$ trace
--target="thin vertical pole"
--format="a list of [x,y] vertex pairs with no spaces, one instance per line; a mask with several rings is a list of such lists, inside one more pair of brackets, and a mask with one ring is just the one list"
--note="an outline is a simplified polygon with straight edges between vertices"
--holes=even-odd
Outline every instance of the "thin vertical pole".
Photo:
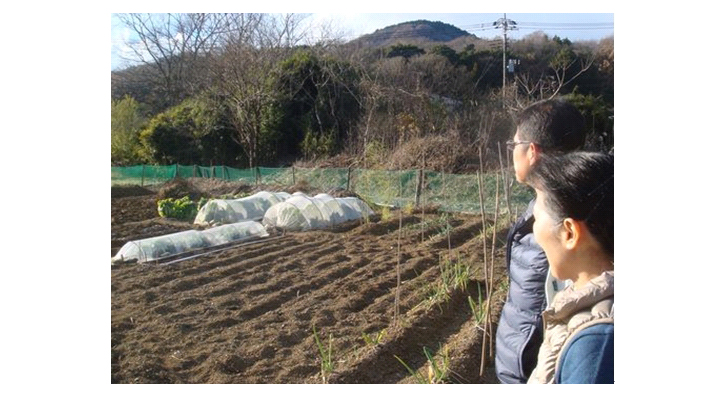
[[[509,176],[509,170],[506,170],[505,165],[503,165],[503,158],[502,154],[501,145],[498,141],[498,153],[500,161],[500,167],[501,169],[503,186],[505,197],[507,208],[508,214],[509,216],[511,212],[510,205],[510,199],[508,190],[509,184],[508,186]],[[507,162],[509,168],[509,158]]]
[[422,189],[423,181],[423,176],[424,172],[422,168],[417,172],[417,179],[415,195],[415,207],[418,208],[420,207],[420,198]]
[[[423,202],[422,206],[421,223],[421,243],[424,243],[424,230],[425,228],[424,223],[425,223],[424,219],[425,215],[426,201],[427,197],[423,196],[422,198]],[[423,171],[422,175],[423,181],[423,186],[424,184],[424,169],[426,165],[425,156],[425,151],[423,151],[422,168],[421,170]],[[422,192],[421,195],[422,197]]]

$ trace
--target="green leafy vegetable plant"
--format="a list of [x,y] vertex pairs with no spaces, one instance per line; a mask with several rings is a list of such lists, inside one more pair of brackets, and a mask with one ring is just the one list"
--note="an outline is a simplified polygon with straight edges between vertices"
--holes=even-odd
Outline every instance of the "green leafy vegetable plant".
[[196,216],[200,206],[198,206],[199,202],[197,203],[191,200],[188,196],[184,196],[183,198],[177,199],[170,198],[158,200],[158,212],[161,217],[166,218],[172,218],[180,220],[192,220]]

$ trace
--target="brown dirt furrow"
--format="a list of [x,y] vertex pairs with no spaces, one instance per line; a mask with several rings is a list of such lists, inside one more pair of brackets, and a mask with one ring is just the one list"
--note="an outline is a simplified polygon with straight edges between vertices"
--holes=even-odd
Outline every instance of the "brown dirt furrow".
[[[463,325],[459,332],[451,337],[444,346],[448,349],[448,356],[449,360],[448,371],[448,375],[451,382],[460,383],[499,383],[494,370],[492,355],[486,354],[486,358],[482,376],[479,374],[481,361],[482,333],[477,327],[474,320],[470,320]],[[493,338],[498,325],[494,324],[490,328],[493,333]],[[495,346],[487,340],[486,346]]]
[[[279,291],[292,285],[293,279],[302,281],[293,271],[291,275],[277,273],[282,269],[289,269],[283,266],[274,268],[271,273],[261,271],[253,273],[249,271],[239,272],[232,276],[227,276],[223,273],[219,275],[212,271],[197,277],[178,279],[175,275],[163,276],[162,281],[172,280],[174,285],[159,288],[155,291],[145,291],[140,295],[140,300],[144,300],[148,304],[160,297],[167,303],[177,301],[177,297],[186,297],[188,291],[196,291],[200,288],[207,285],[212,286],[210,290],[199,289],[198,295],[212,299],[234,293],[243,290],[243,296],[227,300],[219,299],[215,301],[233,308],[235,303],[243,303],[252,298]],[[303,292],[323,283],[317,279],[315,284],[296,286],[295,289]],[[326,265],[333,265],[346,260],[345,256],[341,256],[334,261],[328,261]],[[326,279],[334,279],[336,273],[331,272]],[[323,250],[318,254],[325,254],[330,252]],[[159,297],[156,292],[163,293]],[[350,271],[350,268],[342,271]],[[221,284],[219,288],[216,284]]]
[[469,316],[469,306],[463,292],[455,291],[447,305],[447,310],[452,308],[453,312],[442,312],[436,307],[419,310],[418,315],[404,320],[402,326],[396,330],[388,341],[377,346],[375,350],[356,362],[336,372],[332,377],[332,383],[398,383],[410,373],[394,356],[400,357],[411,369],[418,370],[427,360],[423,352],[423,347],[435,349],[452,334],[457,332]]
[[440,249],[448,249],[448,230],[449,232],[450,240],[450,245],[452,248],[456,248],[461,244],[470,240],[481,231],[482,224],[479,219],[476,220],[460,221],[454,219],[450,221],[450,229],[444,228],[438,233],[432,236],[427,240],[426,245],[431,248]]
[[[294,351],[299,353],[306,357],[310,357],[310,362],[314,356],[312,350],[313,342],[309,336],[311,329],[311,325],[315,325],[321,328],[324,326],[331,326],[336,338],[345,336],[335,328],[340,324],[345,325],[348,321],[343,321],[337,317],[338,313],[332,304],[334,299],[330,297],[327,305],[319,301],[321,297],[328,292],[336,292],[329,285],[321,290],[312,292],[311,295],[303,300],[295,302],[287,307],[283,307],[281,312],[279,301],[272,304],[264,304],[264,306],[258,314],[262,313],[262,315],[246,315],[247,317],[256,317],[260,320],[264,320],[266,324],[273,324],[272,319],[265,316],[273,312],[278,312],[287,315],[292,315],[305,323],[296,324],[296,329],[305,330],[306,336],[300,341],[305,342],[304,348]],[[291,375],[299,373],[300,370],[306,371],[308,369],[307,365],[300,369],[294,368],[289,372],[279,374],[283,377],[286,373]],[[367,293],[367,298],[372,298],[379,293]],[[317,373],[317,367],[315,366],[309,370]],[[286,320],[282,318],[274,323],[276,324]],[[286,344],[290,344],[287,339],[282,339]],[[257,368],[262,368],[267,369],[268,367],[263,365]],[[356,334],[358,341],[362,335]],[[340,315],[346,315],[346,312],[341,311]],[[391,286],[392,282],[388,282],[388,287]],[[321,291],[324,294],[314,294]],[[251,318],[247,321],[255,321]],[[269,309],[275,307],[274,311]],[[306,354],[310,350],[310,355]]]
[[136,221],[142,221],[151,219],[158,217],[157,210],[157,206],[154,193],[149,195],[133,196],[118,198],[111,198],[111,223],[112,225]]
[[[482,245],[476,236],[480,229],[479,218],[466,215],[434,214],[403,216],[402,232],[396,211],[387,222],[379,216],[319,231],[277,233],[271,240],[244,244],[167,263],[127,264],[111,268],[111,382],[116,383],[321,383],[321,360],[313,329],[325,347],[332,343],[334,370],[330,375],[330,382],[357,383],[410,383],[415,381],[394,355],[425,374],[429,363],[423,352],[424,346],[436,353],[441,347],[449,353],[451,376],[449,382],[476,383],[493,381],[478,376],[480,338],[473,325],[466,296],[476,294],[477,281],[483,282]],[[113,229],[110,247],[117,247],[121,240],[182,227],[179,223],[157,219],[153,195],[113,198]],[[471,265],[473,274],[467,290],[454,290],[446,303],[430,305],[426,302],[440,275],[440,265],[450,258]],[[502,246],[494,253],[496,287],[506,281]],[[500,290],[493,296],[492,313],[495,322],[506,293]],[[400,239],[399,269],[401,282],[397,306],[398,235]],[[449,220],[452,252],[448,254],[446,233]],[[421,229],[425,227],[425,241],[421,243]],[[490,359],[485,375],[492,374]]]
[[[380,221],[376,223],[366,224],[362,225],[354,230],[352,231],[356,234],[363,235],[384,236],[389,235],[395,232],[399,229],[399,219],[393,219],[386,221]],[[416,216],[405,216],[403,219],[403,228],[420,222],[420,218]]]
[[403,236],[407,237],[409,242],[414,243],[427,243],[434,240],[437,240],[441,237],[447,237],[440,234],[447,231],[447,223],[441,221],[437,215],[426,215],[424,221],[406,228],[403,228],[405,231]]
[[[299,293],[307,293],[313,297],[318,295],[316,292],[322,291],[326,285],[330,284],[352,273],[355,269],[351,266],[340,264],[332,268],[326,270],[322,276],[297,284],[289,286],[285,285],[286,281],[260,289],[256,292],[251,294],[257,296],[263,295],[264,300],[248,309],[241,311],[240,316],[244,319],[251,319],[277,308],[282,304],[291,300],[299,297]],[[287,283],[291,283],[288,279]]]
[[151,290],[170,282],[181,280],[173,283],[183,285],[192,285],[183,281],[193,280],[191,276],[211,273],[216,275],[216,279],[221,279],[233,274],[248,274],[263,269],[266,264],[262,262],[282,254],[292,254],[300,249],[313,248],[312,244],[299,244],[295,246],[284,247],[282,243],[272,243],[267,251],[258,251],[254,255],[262,258],[247,258],[254,253],[246,254],[243,248],[231,248],[215,254],[198,257],[187,262],[165,265],[130,265],[121,267],[124,275],[136,275],[130,281],[125,290],[129,291],[136,290]]
[[[481,365],[482,331],[478,326],[468,310],[468,318],[457,331],[448,337],[435,348],[429,348],[435,363],[445,374],[444,383],[476,384],[481,383],[499,383],[495,375],[493,363],[493,354],[486,353],[483,375],[479,374]],[[468,291],[460,295],[477,299],[477,288],[480,287],[483,292],[483,296],[486,296],[484,282],[472,281],[468,286]],[[430,361],[426,359],[423,364],[416,369],[417,373],[427,380],[431,376],[438,377],[438,372],[430,373],[432,369]],[[407,376],[397,383],[418,383],[418,379],[413,376]],[[498,315],[493,314],[492,322],[490,328],[494,337]],[[493,309],[502,307],[502,303],[498,303],[494,297]],[[490,342],[490,338],[486,338],[488,349],[494,345]]]

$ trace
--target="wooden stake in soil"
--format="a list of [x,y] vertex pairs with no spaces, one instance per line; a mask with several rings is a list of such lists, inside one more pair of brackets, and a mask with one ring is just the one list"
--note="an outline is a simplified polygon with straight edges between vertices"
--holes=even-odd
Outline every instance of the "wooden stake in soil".
[[[396,272],[397,280],[394,313],[395,313],[394,322],[397,327],[399,315],[400,288],[401,283],[400,268],[401,237],[402,227],[402,207],[398,207],[399,215],[398,241],[397,248],[398,246],[397,259],[397,263]],[[402,190],[402,183],[399,178],[400,189]]]
[[[484,372],[486,348],[487,344],[486,340],[489,339],[490,347],[492,347],[492,339],[490,329],[490,296],[491,296],[493,272],[494,265],[492,265],[490,271],[491,276],[485,275],[486,291],[488,295],[487,303],[483,326],[483,338],[481,348],[481,355],[480,376],[482,376]],[[499,203],[499,187],[500,177],[496,174],[495,206],[495,217],[493,239],[491,251],[494,256],[495,236]],[[493,256],[490,260],[494,260]]]
[[351,168],[349,166],[348,168],[347,181],[346,186],[346,190],[349,191],[350,191],[351,172]]
[[[448,244],[448,262],[452,265],[452,251],[450,234],[451,228],[449,214],[445,214],[449,216],[446,220],[446,225]],[[443,202],[447,208],[448,205],[447,195],[446,188],[446,180],[444,171],[443,169],[442,174],[443,190],[442,188],[443,196]]]
[[[426,198],[424,195],[422,198],[423,200],[421,216],[421,243],[425,242],[424,241],[424,232],[425,228],[424,219],[426,203]],[[423,186],[424,184],[424,180],[425,158],[425,152],[423,151],[422,167],[421,171],[423,171],[422,174]]]
[[[478,139],[478,143],[479,166],[478,177],[479,195],[481,215],[482,229],[483,260],[484,278],[486,285],[486,294],[487,292],[488,269],[487,254],[486,222],[486,218],[484,210],[484,195],[483,172],[482,142]],[[485,359],[486,333],[483,327],[483,338],[481,348],[481,362],[479,374],[482,376],[484,372]]]
[[420,199],[422,188],[423,179],[423,175],[424,173],[422,167],[417,173],[416,185],[415,196],[415,207],[418,208],[420,207]]
[[484,193],[483,170],[482,145],[483,144],[479,143],[479,158],[480,168],[478,172],[479,197],[480,205],[482,228],[483,256],[483,262],[485,274],[485,279],[487,279],[487,257],[486,234],[486,221],[484,209]]
[[[493,343],[493,338],[491,326],[492,322],[490,312],[492,295],[494,287],[494,265],[496,244],[497,230],[499,214],[499,196],[496,196],[495,211],[495,222],[493,228],[493,232],[491,250],[491,262],[490,273],[489,288],[487,297],[486,320],[486,328],[489,335],[490,343]],[[493,358],[493,346],[489,345],[489,356]],[[496,184],[496,191],[499,191],[499,189]],[[497,179],[499,182],[499,175]]]
[[398,241],[397,248],[398,246],[397,259],[397,267],[396,269],[397,283],[395,301],[395,322],[397,325],[399,314],[400,288],[401,282],[400,268],[401,256],[401,242],[402,220],[402,208],[399,208],[399,215],[400,213],[399,222],[398,237]]

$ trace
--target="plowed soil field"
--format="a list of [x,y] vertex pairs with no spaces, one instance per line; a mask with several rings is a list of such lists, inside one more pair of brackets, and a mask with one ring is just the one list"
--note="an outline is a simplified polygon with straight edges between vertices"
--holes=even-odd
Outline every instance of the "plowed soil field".
[[[414,383],[426,380],[447,383],[496,383],[492,356],[486,356],[484,374],[480,375],[482,332],[475,322],[468,296],[477,301],[479,287],[486,299],[481,217],[417,212],[401,216],[396,212],[389,218],[349,223],[329,230],[276,234],[265,239],[170,262],[112,266],[111,299],[111,383],[369,383]],[[111,255],[127,241],[196,228],[191,224],[157,217],[155,191],[137,187],[112,191]],[[506,292],[504,245],[507,222],[498,232],[493,273],[494,287],[491,308],[493,334]],[[441,265],[446,272],[457,263],[470,267],[466,287],[451,287],[440,297],[435,289],[441,281]],[[333,363],[323,374],[322,358]],[[330,356],[321,357],[321,348]],[[493,231],[489,228],[488,247]]]

